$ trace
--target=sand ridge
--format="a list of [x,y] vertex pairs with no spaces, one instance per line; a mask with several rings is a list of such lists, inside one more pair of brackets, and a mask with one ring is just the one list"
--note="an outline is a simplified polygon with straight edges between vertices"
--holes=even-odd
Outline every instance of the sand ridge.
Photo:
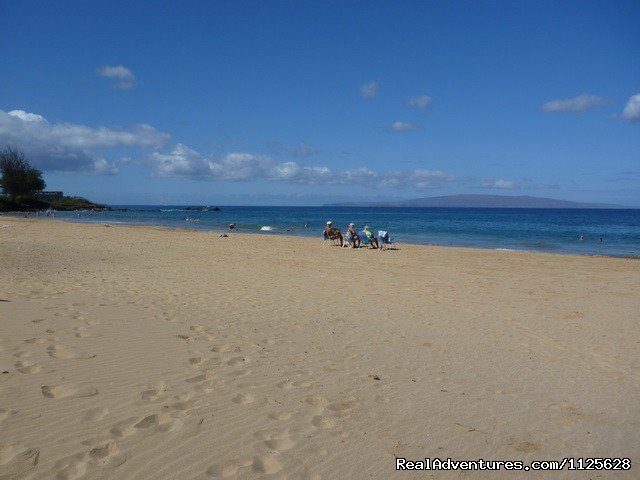
[[[228,238],[199,232],[2,218],[11,227],[0,230],[0,372],[0,478],[289,478],[400,478],[408,474],[394,471],[396,455],[412,459],[436,456],[458,459],[552,459],[570,456],[629,457],[638,462],[640,414],[634,399],[640,397],[639,307],[640,263],[630,260],[401,245],[398,251],[351,250],[328,246],[322,240],[233,234]],[[504,473],[433,473],[434,478],[504,478]],[[536,478],[561,478],[562,472],[536,474]],[[615,478],[635,478],[633,471],[616,473]],[[591,478],[590,472],[577,472],[571,478]]]

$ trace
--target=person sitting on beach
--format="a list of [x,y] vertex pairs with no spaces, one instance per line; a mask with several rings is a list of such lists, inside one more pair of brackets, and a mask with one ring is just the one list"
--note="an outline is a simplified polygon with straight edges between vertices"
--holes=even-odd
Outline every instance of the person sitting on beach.
[[340,230],[338,229],[334,229],[331,221],[327,221],[327,222],[326,226],[324,230],[324,234],[325,238],[332,239],[339,239],[340,241],[341,247],[344,243],[344,242],[342,234]]
[[349,242],[353,244],[354,248],[359,248],[361,240],[360,241],[360,236],[357,234],[354,223],[350,223],[347,231],[347,235],[349,240]]
[[379,248],[379,244],[377,238],[375,237],[373,232],[369,226],[365,226],[363,230],[369,240],[371,247],[375,249]]

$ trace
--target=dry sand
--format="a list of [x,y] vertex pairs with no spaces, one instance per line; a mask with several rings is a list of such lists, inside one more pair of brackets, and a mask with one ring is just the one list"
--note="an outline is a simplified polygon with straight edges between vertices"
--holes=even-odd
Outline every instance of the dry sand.
[[[340,479],[359,478],[640,478],[640,262],[632,260],[401,245],[397,251],[351,250],[324,245],[322,240],[233,234],[227,239],[212,233],[129,227],[112,227],[1,217],[0,242],[0,478],[206,479],[211,477]],[[619,472],[468,473],[395,472],[395,457],[521,460],[597,457],[632,457],[632,470]]]

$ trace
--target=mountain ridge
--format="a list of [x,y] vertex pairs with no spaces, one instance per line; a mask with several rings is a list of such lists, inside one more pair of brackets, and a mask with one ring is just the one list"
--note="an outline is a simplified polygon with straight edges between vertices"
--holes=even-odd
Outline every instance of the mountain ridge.
[[428,197],[407,200],[388,202],[346,202],[325,204],[326,207],[344,206],[395,207],[430,207],[453,208],[580,208],[603,209],[615,209],[638,208],[611,204],[578,202],[541,197],[536,197],[524,195],[520,196],[464,194],[446,196]]

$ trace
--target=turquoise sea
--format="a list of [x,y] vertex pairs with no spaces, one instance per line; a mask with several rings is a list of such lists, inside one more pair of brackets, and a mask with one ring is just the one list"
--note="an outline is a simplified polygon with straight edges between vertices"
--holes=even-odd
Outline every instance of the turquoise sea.
[[[235,223],[239,233],[261,233],[322,238],[322,230],[327,220],[331,220],[336,227],[345,229],[350,222],[354,222],[358,231],[365,225],[370,225],[374,231],[387,230],[398,243],[428,244],[465,247],[640,258],[640,209],[507,209],[463,208],[389,208],[355,207],[272,207],[220,206],[221,211],[199,211],[179,206],[112,206],[118,210],[102,212],[55,212],[56,217],[75,222],[91,222],[117,224],[151,225],[172,228],[186,228],[217,232],[229,232],[229,223]],[[260,230],[264,227],[271,227],[268,231]]]

